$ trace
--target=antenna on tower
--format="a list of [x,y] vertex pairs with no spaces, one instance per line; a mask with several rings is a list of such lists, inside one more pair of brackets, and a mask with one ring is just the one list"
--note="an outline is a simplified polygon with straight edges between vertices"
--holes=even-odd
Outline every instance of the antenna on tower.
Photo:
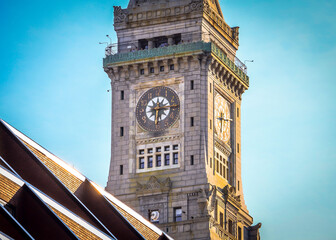
[[112,55],[113,51],[112,49],[113,45],[112,43],[112,39],[107,33],[106,37],[109,38],[110,42],[111,43],[105,42],[99,42],[99,44],[105,44],[107,45],[105,49],[105,55],[108,56]]
[[244,64],[246,65],[246,62],[254,62],[254,60],[244,60]]
[[112,39],[107,33],[106,37],[110,39],[110,44],[112,44]]

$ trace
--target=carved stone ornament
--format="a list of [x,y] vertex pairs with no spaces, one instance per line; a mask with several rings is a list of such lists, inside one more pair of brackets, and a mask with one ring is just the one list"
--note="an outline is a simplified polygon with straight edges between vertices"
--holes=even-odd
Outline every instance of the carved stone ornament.
[[227,185],[222,189],[224,200],[226,203],[229,200],[235,201],[237,204],[241,204],[241,202],[240,195],[237,196],[236,193],[236,191],[235,187],[229,187],[231,186]]
[[138,182],[137,183],[137,193],[163,192],[168,192],[171,188],[172,183],[169,177],[164,180],[165,181],[160,182],[155,176],[151,176],[147,183],[146,184],[142,184]]
[[119,23],[125,21],[128,13],[127,9],[122,9],[121,6],[114,6],[114,21],[115,23]]
[[209,195],[208,198],[209,199],[208,204],[208,211],[210,212],[214,211],[216,204],[216,203],[217,187],[213,185],[211,185],[212,189],[210,191],[208,195]]
[[207,197],[204,189],[200,189],[199,199],[198,197],[197,201],[199,209],[199,210],[198,214],[200,218],[201,217],[207,215],[207,210],[206,206],[208,206],[208,199]]
[[208,12],[210,7],[208,1],[207,0],[203,0],[203,10],[204,12]]
[[203,8],[203,0],[199,1],[200,0],[195,0],[193,1],[189,4],[189,6],[190,12],[200,10]]

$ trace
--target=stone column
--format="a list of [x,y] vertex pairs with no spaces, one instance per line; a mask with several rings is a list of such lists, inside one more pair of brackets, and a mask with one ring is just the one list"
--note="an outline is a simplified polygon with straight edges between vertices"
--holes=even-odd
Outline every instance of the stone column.
[[173,45],[173,37],[169,37],[168,40],[168,44],[169,46]]
[[154,45],[152,38],[151,40],[148,40],[148,49],[153,49]]

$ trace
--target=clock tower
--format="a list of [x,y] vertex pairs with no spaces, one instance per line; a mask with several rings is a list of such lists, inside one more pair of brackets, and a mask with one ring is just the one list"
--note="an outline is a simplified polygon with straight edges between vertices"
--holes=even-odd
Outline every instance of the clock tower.
[[128,8],[114,7],[114,25],[118,40],[117,44],[108,46],[103,63],[105,71],[111,80],[112,104],[112,148],[109,175],[106,189],[175,239],[235,239],[240,240],[259,239],[260,224],[252,226],[253,220],[248,211],[244,200],[241,171],[241,107],[242,93],[249,88],[249,79],[246,73],[246,67],[235,57],[239,44],[239,27],[230,27],[225,21],[218,0],[130,0]]

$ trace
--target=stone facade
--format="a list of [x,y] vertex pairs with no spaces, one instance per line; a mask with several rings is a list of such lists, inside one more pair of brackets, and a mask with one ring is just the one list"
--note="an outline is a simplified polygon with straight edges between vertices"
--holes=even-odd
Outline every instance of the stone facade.
[[[106,190],[112,193],[149,219],[152,212],[158,212],[159,216],[155,223],[175,239],[258,239],[258,233],[253,235],[249,234],[253,220],[249,214],[244,201],[241,174],[241,159],[240,155],[241,141],[240,122],[241,96],[248,87],[249,81],[244,66],[238,66],[235,56],[238,45],[238,28],[231,28],[225,23],[218,1],[197,0],[183,1],[172,0],[168,1],[138,0],[131,0],[127,9],[115,8],[115,28],[118,37],[117,54],[107,56],[104,60],[104,70],[111,79],[112,95],[112,148],[110,170]],[[146,91],[163,85],[171,89],[178,95],[180,111],[178,120],[170,127],[160,132],[145,131],[137,122],[136,107],[141,97]],[[221,96],[229,107],[230,119],[220,119],[214,115],[218,109],[214,101],[216,95]],[[229,128],[229,141],[221,140],[217,121],[223,121]],[[158,154],[164,162],[167,154],[171,157],[168,165],[155,162]],[[148,161],[154,161],[153,167]]]

